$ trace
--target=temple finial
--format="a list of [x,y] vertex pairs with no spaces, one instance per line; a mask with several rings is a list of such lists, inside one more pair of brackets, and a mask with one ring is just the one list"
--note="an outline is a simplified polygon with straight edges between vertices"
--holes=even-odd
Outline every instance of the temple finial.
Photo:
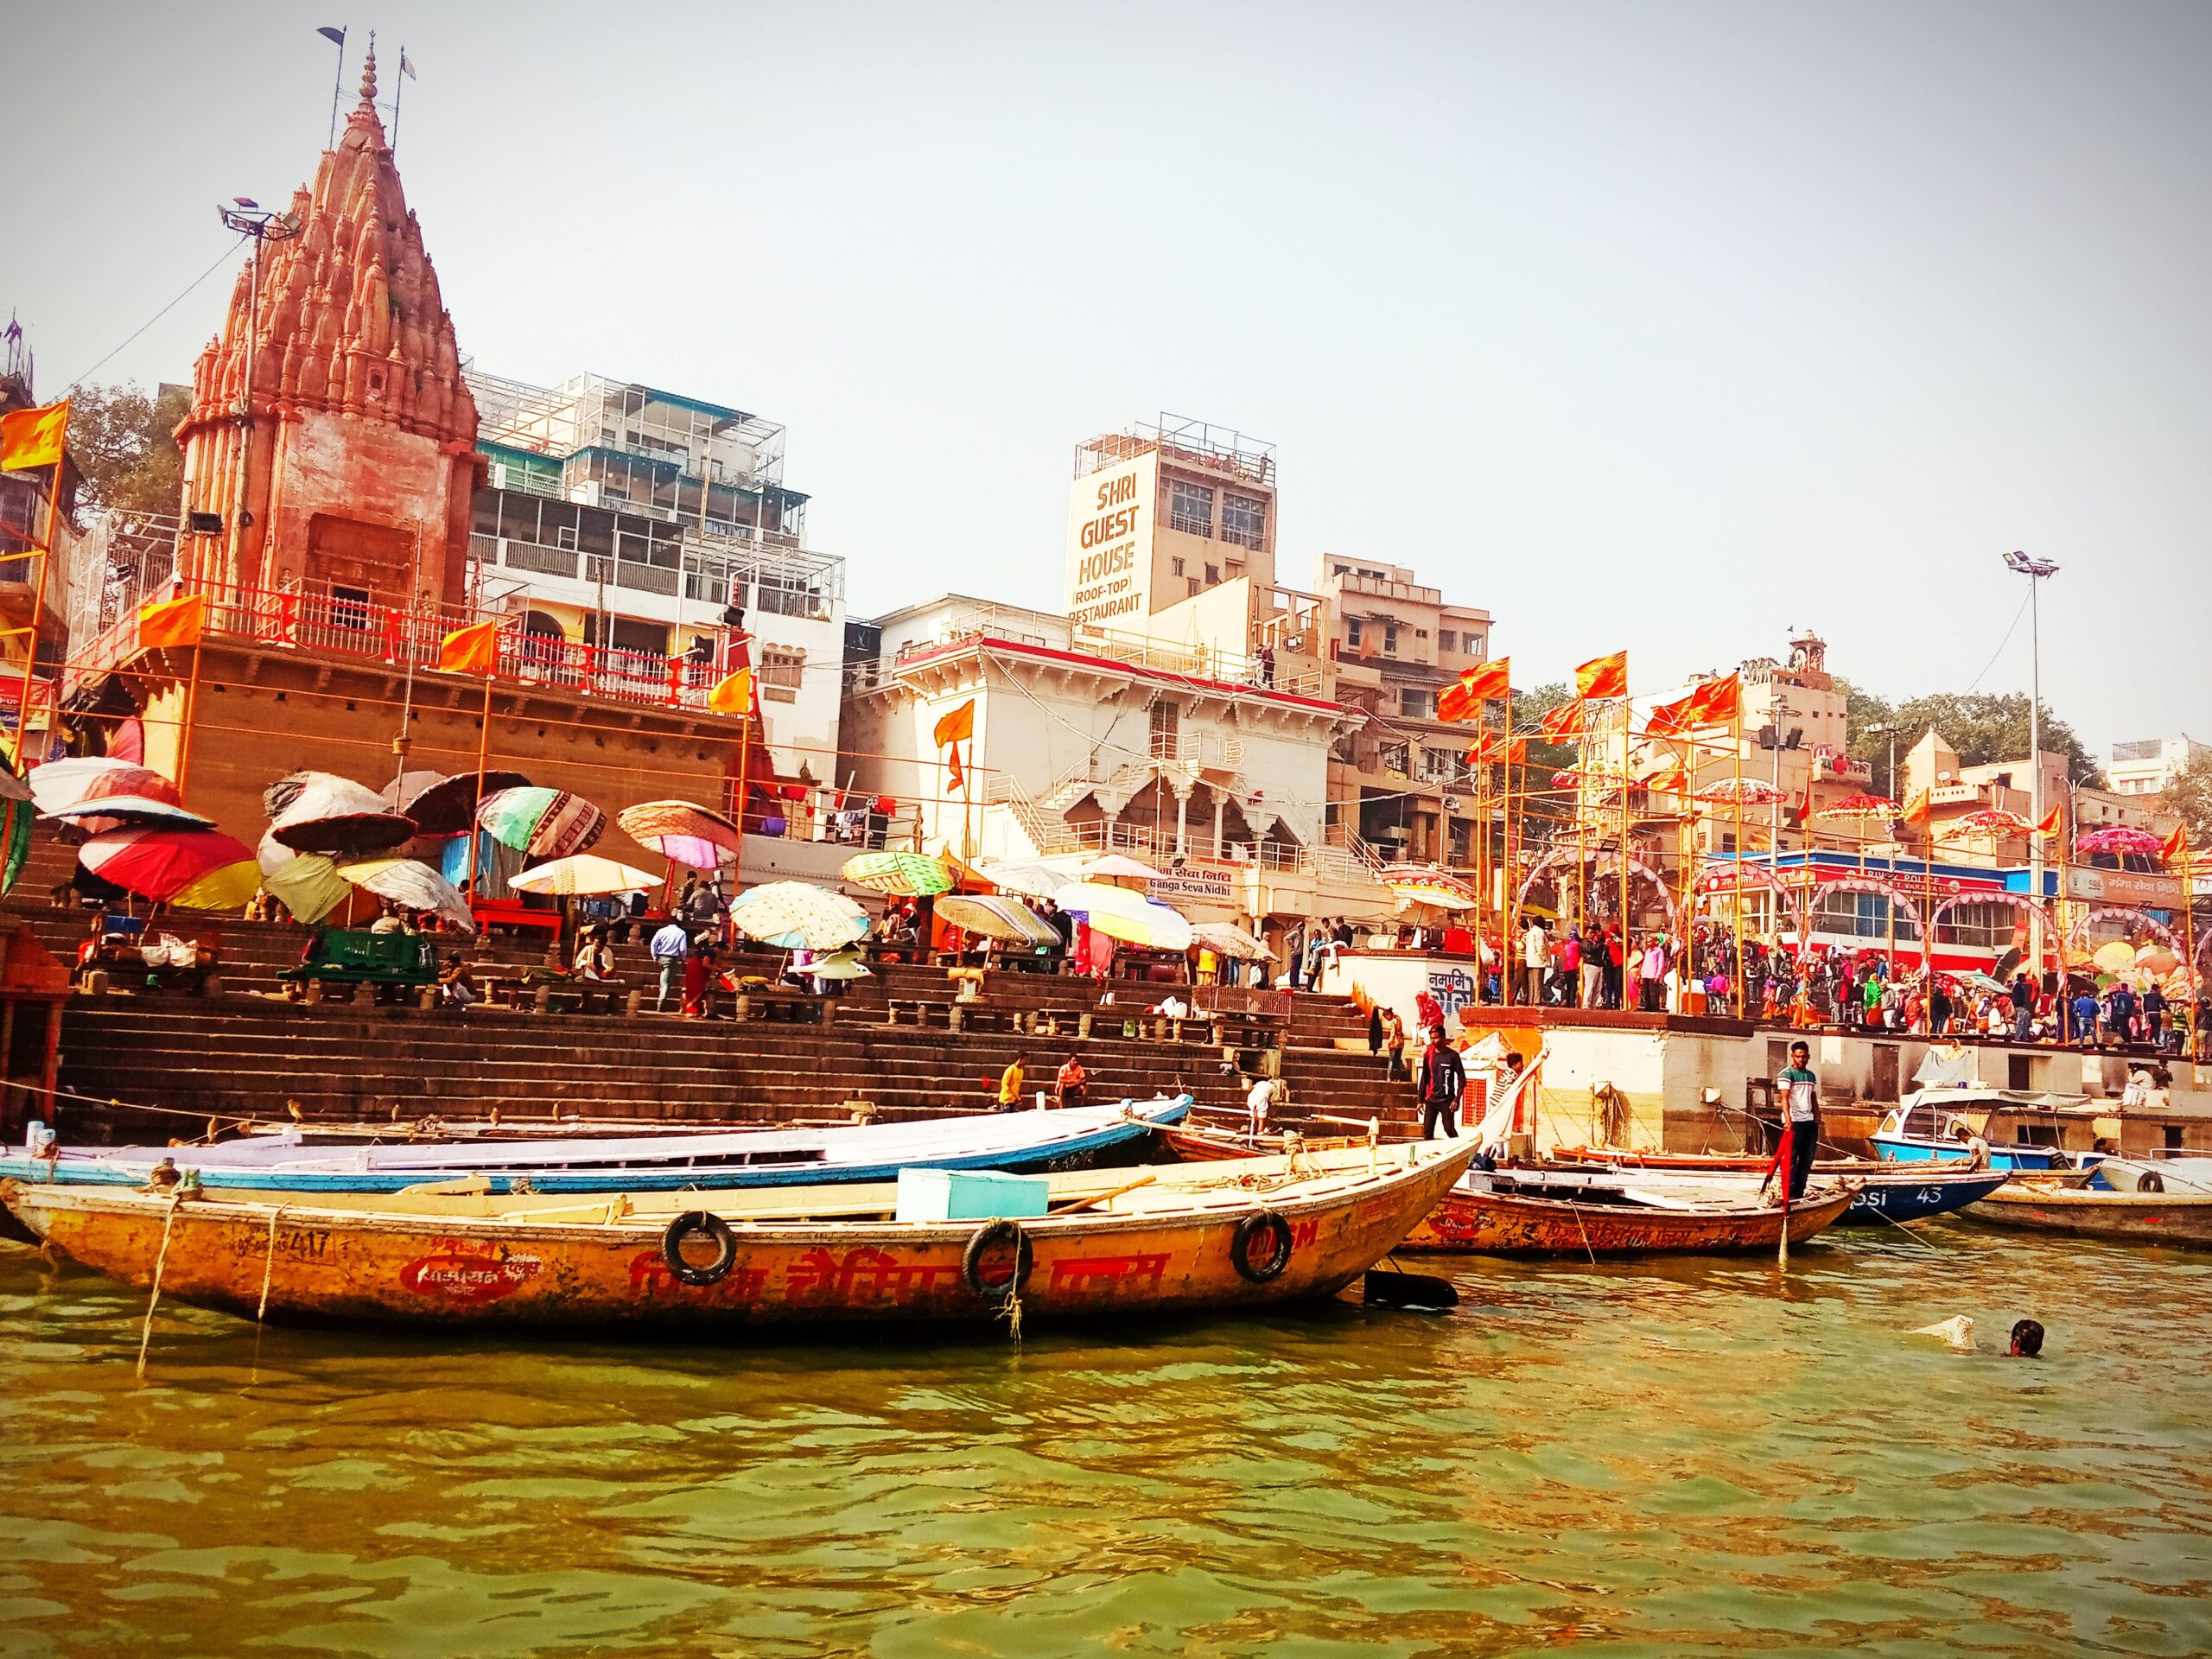
[[378,90],[374,45],[375,33],[372,32],[364,65],[363,78],[359,87],[362,105],[373,108]]

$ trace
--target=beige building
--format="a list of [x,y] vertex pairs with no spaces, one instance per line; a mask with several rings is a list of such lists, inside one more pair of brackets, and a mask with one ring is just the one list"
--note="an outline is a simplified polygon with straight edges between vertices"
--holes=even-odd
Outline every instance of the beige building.
[[1372,849],[1382,859],[1468,868],[1474,861],[1475,804],[1465,756],[1476,734],[1471,724],[1446,724],[1436,720],[1437,696],[1467,668],[1489,659],[1492,618],[1486,610],[1447,602],[1440,589],[1419,582],[1412,568],[1326,554],[1317,560],[1313,586],[1325,606],[1326,654],[1334,666],[1336,700],[1364,718],[1333,750],[1330,771],[1332,841]]
[[2113,745],[2109,763],[2105,770],[2113,793],[2133,797],[2161,795],[2170,786],[2175,775],[2190,764],[2212,759],[2212,747],[2183,734],[2167,738],[2123,742]]

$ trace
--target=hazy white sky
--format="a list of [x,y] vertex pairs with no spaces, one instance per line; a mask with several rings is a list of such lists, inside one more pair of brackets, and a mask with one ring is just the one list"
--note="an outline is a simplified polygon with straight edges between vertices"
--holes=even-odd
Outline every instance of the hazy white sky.
[[[2185,729],[2211,740],[2212,7],[2200,4],[916,7],[396,4],[372,15],[332,5],[15,8],[0,133],[16,163],[0,294],[29,328],[48,395],[118,346],[225,249],[213,205],[236,194],[282,201],[326,142],[334,52],[313,25],[351,24],[346,101],[373,26],[388,98],[403,41],[421,76],[406,86],[398,157],[465,350],[486,371],[547,383],[589,369],[736,404],[789,425],[787,481],[812,494],[810,541],[849,557],[852,610],[865,616],[947,588],[1058,607],[1071,450],[1082,436],[1172,410],[1241,429],[1279,445],[1282,577],[1301,582],[1325,550],[1411,564],[1456,599],[1490,607],[1523,684],[1626,644],[1638,690],[1780,645],[1790,625],[1819,626],[1837,670],[1888,696],[1968,689],[1997,652],[2023,596],[1999,556],[2015,546],[2063,563],[2044,609],[2045,698],[2096,744]],[[220,318],[226,266],[96,377],[180,379]],[[2024,622],[1980,689],[2025,687]]]

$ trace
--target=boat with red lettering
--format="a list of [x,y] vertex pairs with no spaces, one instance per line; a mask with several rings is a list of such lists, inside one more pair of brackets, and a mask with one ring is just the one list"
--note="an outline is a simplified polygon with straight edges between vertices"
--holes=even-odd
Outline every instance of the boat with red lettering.
[[2171,1244],[2198,1249],[2212,1247],[2212,1193],[2099,1190],[2089,1184],[2093,1176],[2087,1173],[2017,1179],[1971,1213],[1974,1219],[1999,1226],[2120,1243]]
[[949,1221],[898,1221],[898,1189],[887,1185],[697,1193],[512,1196],[474,1189],[351,1197],[355,1207],[321,1207],[317,1197],[269,1203],[188,1185],[165,1192],[0,1181],[0,1198],[39,1238],[77,1262],[165,1296],[249,1314],[448,1325],[765,1327],[845,1321],[976,1322],[1020,1308],[1028,1319],[1242,1308],[1332,1295],[1388,1254],[1466,1168],[1475,1147],[1463,1143],[1361,1147],[1198,1165],[1086,1171],[1037,1178],[1050,1192],[1041,1217]]
[[1840,1219],[1857,1190],[1851,1184],[1814,1185],[1787,1210],[1763,1204],[1736,1182],[1701,1187],[1680,1177],[1641,1180],[1620,1173],[1553,1168],[1473,1170],[1441,1196],[1434,1210],[1413,1229],[1403,1247],[1407,1251],[1590,1257],[1777,1249],[1785,1224],[1792,1245],[1810,1237]]

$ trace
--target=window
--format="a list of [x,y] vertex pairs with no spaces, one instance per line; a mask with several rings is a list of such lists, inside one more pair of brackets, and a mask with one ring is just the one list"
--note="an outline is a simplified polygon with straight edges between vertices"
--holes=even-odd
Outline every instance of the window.
[[1174,760],[1179,753],[1179,708],[1170,702],[1154,702],[1150,709],[1150,753],[1153,759]]
[[1438,635],[1438,643],[1440,651],[1446,652],[1456,652],[1459,648],[1457,633],[1452,630],[1440,630]]
[[1205,568],[1205,581],[1209,585],[1218,583],[1221,580],[1218,566],[1208,563]]
[[332,621],[335,627],[356,631],[365,631],[369,626],[370,592],[366,589],[334,585],[331,590]]
[[1201,592],[1203,585],[1197,577],[1186,578],[1188,596],[1196,596]]
[[2002,904],[1970,902],[1958,905],[1948,911],[1936,925],[1936,942],[1938,945],[1955,945],[2000,953],[2012,945],[2019,920],[2012,906]]
[[1356,649],[1362,645],[1363,623],[1359,619],[1351,619],[1346,622],[1346,641],[1348,645]]
[[1403,777],[1408,773],[1408,746],[1402,743],[1382,747],[1379,755],[1382,770]]
[[1400,713],[1405,717],[1424,719],[1432,718],[1433,715],[1433,704],[1431,693],[1423,688],[1402,688],[1400,693]]
[[1424,746],[1421,752],[1421,782],[1450,782],[1458,772],[1458,753],[1452,749]]
[[1213,534],[1212,510],[1214,492],[1210,488],[1172,478],[1169,481],[1168,524],[1171,529],[1211,538]]
[[1260,549],[1264,543],[1265,521],[1265,504],[1262,499],[1225,492],[1223,499],[1222,539],[1234,544],[1254,549]]
[[799,690],[804,662],[804,651],[778,646],[764,646],[760,658],[760,682],[763,700],[787,702],[795,702]]
[[1398,649],[1399,626],[1395,622],[1387,622],[1384,626],[1382,650],[1387,653],[1395,653]]
[[1185,561],[1181,556],[1171,557],[1171,575],[1180,578],[1185,575]]
[[1417,628],[1414,632],[1414,637],[1418,639],[1427,639],[1428,636],[1428,630]]

